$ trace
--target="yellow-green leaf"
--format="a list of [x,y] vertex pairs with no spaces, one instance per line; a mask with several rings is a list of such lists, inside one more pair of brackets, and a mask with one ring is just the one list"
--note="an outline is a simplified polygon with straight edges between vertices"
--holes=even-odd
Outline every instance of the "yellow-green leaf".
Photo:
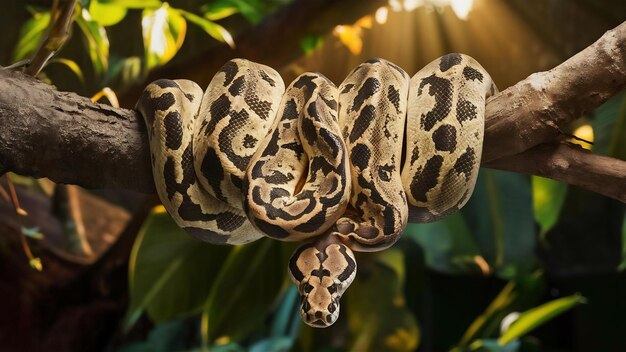
[[109,43],[107,34],[104,28],[91,18],[91,15],[87,9],[83,9],[80,15],[76,17],[76,22],[81,30],[88,46],[89,54],[94,70],[97,75],[101,75],[108,70]]
[[88,10],[92,17],[92,19],[102,26],[110,26],[114,25],[118,23],[126,16],[127,12],[127,7],[120,4],[116,4],[108,2],[101,0],[91,0]]
[[157,8],[162,5],[162,0],[98,0],[101,4],[118,6],[123,7],[129,9],[136,9]]
[[129,270],[130,305],[124,323],[125,329],[129,329],[145,310],[154,322],[164,321],[198,312],[204,303],[216,276],[220,271],[221,264],[229,253],[231,247],[206,244],[195,239],[178,227],[164,210],[155,210],[145,222],[136,240],[130,257]]
[[186,19],[202,28],[205,32],[218,41],[227,43],[231,48],[235,48],[235,44],[233,39],[230,33],[223,27],[218,24],[201,17],[189,12],[183,10],[179,10],[180,12]]
[[82,71],[78,64],[74,61],[69,59],[63,58],[54,58],[49,62],[50,64],[54,63],[58,63],[63,65],[70,69],[78,78],[81,82],[84,82],[84,76]]
[[13,61],[19,61],[28,58],[38,47],[50,21],[50,12],[37,12],[39,13],[34,13],[32,18],[25,22],[20,31],[19,40],[13,52]]
[[565,197],[567,189],[567,184],[538,176],[534,176],[530,179],[532,180],[533,204],[534,216],[540,226],[542,234],[545,234],[557,222]]
[[147,70],[163,65],[173,58],[183,44],[186,32],[186,21],[179,10],[171,8],[166,2],[161,7],[155,10],[151,9],[147,9],[143,11],[142,24],[142,30],[145,54],[146,66]]
[[203,7],[204,17],[212,21],[216,21],[230,16],[239,12],[239,9],[235,6],[228,2],[223,2],[217,1],[219,2],[214,2],[205,7]]
[[286,277],[286,265],[283,259],[280,242],[269,239],[261,239],[256,242],[236,247],[231,251],[216,279],[206,302],[204,309],[202,332],[206,344],[210,339],[227,340],[233,340],[246,334],[263,321],[270,310],[272,304],[278,297]]
[[586,299],[578,294],[557,299],[544,304],[524,312],[520,316],[515,322],[511,324],[510,328],[502,334],[502,335],[498,340],[498,344],[505,345],[519,338],[546,322],[579,304],[586,303]]

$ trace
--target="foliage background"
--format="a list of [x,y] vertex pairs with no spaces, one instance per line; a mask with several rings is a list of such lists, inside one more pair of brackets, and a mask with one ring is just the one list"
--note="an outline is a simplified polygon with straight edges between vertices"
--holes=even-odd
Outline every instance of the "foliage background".
[[[28,216],[17,216],[10,203],[0,203],[0,227],[7,234],[0,239],[0,312],[0,346],[7,350],[112,350],[135,351],[211,349],[215,351],[268,350],[336,351],[397,350],[617,351],[626,349],[624,246],[626,228],[624,205],[608,198],[545,179],[483,169],[472,201],[460,212],[436,224],[409,224],[401,241],[389,251],[359,255],[359,277],[343,299],[341,319],[330,329],[314,330],[299,323],[296,294],[286,278],[286,262],[295,245],[265,240],[237,248],[203,245],[178,229],[152,198],[125,191],[86,192],[11,175]],[[466,17],[447,0],[395,1],[353,23],[338,23],[331,33],[303,33],[297,60],[278,68],[287,82],[306,70],[320,71],[338,84],[353,67],[370,57],[385,57],[412,73],[443,53],[458,51],[472,55],[486,67],[502,90],[534,72],[549,69],[590,44],[607,30],[626,20],[626,5],[608,0],[544,1],[476,0]],[[159,1],[80,0],[71,39],[40,76],[63,89],[92,97],[108,86],[125,102],[136,86],[144,85],[147,74],[184,66],[223,45],[237,45],[237,35],[271,18],[275,11],[291,4],[285,0],[171,1],[166,7]],[[0,64],[4,66],[33,54],[46,27],[45,17],[53,1],[5,1],[0,18],[5,35],[0,36]],[[621,93],[571,127],[570,132],[595,143],[586,147],[622,159],[626,158],[626,97]],[[26,237],[44,268],[40,273],[30,268],[19,239]],[[523,313],[508,329],[500,326],[510,312]],[[259,51],[273,51],[259,43]],[[82,209],[81,218],[70,209]]]

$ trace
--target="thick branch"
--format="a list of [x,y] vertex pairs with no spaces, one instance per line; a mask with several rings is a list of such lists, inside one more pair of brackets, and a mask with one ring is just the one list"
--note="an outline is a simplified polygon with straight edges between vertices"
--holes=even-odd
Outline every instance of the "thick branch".
[[590,112],[617,92],[626,87],[626,21],[615,28],[607,32],[597,41],[560,65],[547,72],[536,73],[502,92],[489,101],[486,108],[486,129],[485,150],[483,154],[483,161],[491,161],[505,156],[517,154],[534,146],[551,140],[560,134],[560,127]]
[[518,154],[495,160],[484,164],[486,167],[546,177],[581,187],[621,201],[626,203],[626,162],[613,158],[592,153],[575,145],[561,144],[542,144]]
[[[16,72],[0,70],[0,168],[35,177],[45,176],[61,183],[75,183],[90,188],[124,188],[153,193],[154,188],[150,171],[148,145],[142,120],[135,112],[92,103],[87,99],[71,93],[57,92],[51,87]],[[539,144],[551,141],[558,132],[558,127],[593,109],[624,87],[626,80],[626,23],[605,34],[599,41],[549,72],[536,74],[495,96],[487,105],[486,137],[484,149],[485,160],[490,167],[545,176],[584,187],[625,202],[623,191],[626,162],[565,147],[543,147],[520,153]],[[567,161],[569,167],[549,166],[554,162]]]

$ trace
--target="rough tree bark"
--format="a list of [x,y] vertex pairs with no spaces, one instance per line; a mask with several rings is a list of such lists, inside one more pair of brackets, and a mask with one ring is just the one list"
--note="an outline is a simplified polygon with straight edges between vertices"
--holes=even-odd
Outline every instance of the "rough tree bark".
[[[626,86],[626,22],[607,33],[592,45],[550,71],[534,74],[490,99],[487,105],[486,136],[483,157],[485,165],[500,169],[540,175],[583,187],[626,203],[626,161],[600,156],[564,145],[534,147],[544,143],[555,143],[561,127],[590,111]],[[150,171],[147,137],[142,120],[134,110],[114,109],[106,105],[92,103],[87,99],[71,93],[58,92],[53,88],[17,72],[0,70],[0,170],[38,177],[48,177],[57,182],[78,184],[88,188],[125,188],[145,192],[154,192],[154,187]]]

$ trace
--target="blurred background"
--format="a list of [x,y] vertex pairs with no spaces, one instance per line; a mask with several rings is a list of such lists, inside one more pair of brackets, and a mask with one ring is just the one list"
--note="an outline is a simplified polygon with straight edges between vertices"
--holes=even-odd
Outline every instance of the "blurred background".
[[[617,201],[543,178],[482,169],[473,198],[462,211],[434,224],[410,224],[398,244],[383,252],[358,255],[358,278],[344,296],[340,320],[330,328],[316,331],[300,322],[296,292],[286,277],[286,263],[295,245],[266,240],[235,248],[208,245],[195,240],[175,226],[154,197],[123,190],[88,190],[10,174],[0,179],[0,333],[0,350],[9,351],[288,351],[626,351],[625,205]],[[501,91],[535,72],[551,69],[601,37],[603,33],[626,20],[626,2],[603,0],[185,0],[82,0],[74,2],[43,0],[8,0],[1,4],[0,65],[5,66],[32,57],[67,4],[74,5],[70,37],[38,76],[56,87],[116,106],[132,108],[143,87],[155,78],[189,78],[205,86],[220,66],[230,58],[242,57],[275,67],[287,83],[305,71],[319,71],[339,85],[348,72],[370,57],[381,57],[400,65],[411,75],[444,53],[459,52],[471,55],[487,69]],[[622,92],[571,126],[567,132],[588,141],[582,147],[626,160],[626,98]]]

